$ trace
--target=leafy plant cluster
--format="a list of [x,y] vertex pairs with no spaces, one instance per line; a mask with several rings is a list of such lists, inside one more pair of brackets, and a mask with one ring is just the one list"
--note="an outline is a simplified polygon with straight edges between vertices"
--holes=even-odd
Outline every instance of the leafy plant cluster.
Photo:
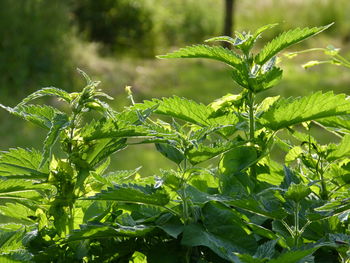
[[[349,202],[350,164],[350,102],[346,95],[317,92],[306,97],[292,98],[268,97],[258,102],[255,95],[276,85],[282,76],[282,69],[278,67],[276,55],[286,48],[328,28],[330,26],[289,30],[276,37],[255,54],[252,49],[262,33],[276,25],[267,25],[252,33],[236,33],[235,37],[216,37],[207,41],[224,41],[232,44],[232,51],[219,46],[201,45],[188,46],[159,58],[206,58],[223,62],[231,68],[233,80],[243,88],[239,94],[229,94],[207,105],[176,96],[135,103],[130,88],[126,89],[132,105],[119,112],[112,109],[106,101],[113,99],[98,89],[98,82],[92,80],[82,71],[87,83],[81,92],[68,93],[56,88],[44,88],[33,93],[14,107],[0,106],[11,113],[48,131],[42,150],[17,148],[2,152],[0,156],[0,213],[7,222],[0,225],[0,262],[7,262],[203,262],[269,263],[282,262],[350,262]],[[177,169],[159,169],[154,177],[141,177],[138,170],[108,171],[111,155],[130,146],[137,148],[141,144],[154,144],[161,158],[167,158],[176,164]],[[312,125],[317,125],[334,136],[336,143],[321,144],[309,133]],[[56,107],[36,104],[32,101],[45,96],[53,96],[63,102]],[[278,147],[285,157],[282,163],[272,159],[272,147]]]

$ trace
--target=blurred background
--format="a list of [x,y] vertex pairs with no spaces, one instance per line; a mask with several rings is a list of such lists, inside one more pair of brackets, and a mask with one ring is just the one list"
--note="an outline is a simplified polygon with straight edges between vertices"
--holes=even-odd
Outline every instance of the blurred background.
[[[325,47],[330,44],[341,49],[344,56],[350,59],[350,0],[146,0],[0,0],[0,103],[13,106],[30,93],[42,87],[53,86],[69,91],[80,90],[84,84],[75,68],[81,68],[96,80],[102,80],[101,88],[117,99],[113,103],[118,110],[129,104],[123,88],[127,85],[132,85],[136,101],[158,97],[177,95],[207,103],[230,92],[239,92],[230,77],[229,69],[215,62],[200,60],[156,60],[155,55],[165,53],[182,46],[199,43],[208,38],[220,35],[232,35],[234,31],[253,31],[264,24],[279,23],[278,27],[264,33],[263,39],[259,40],[260,45],[276,36],[281,31],[296,27],[319,26],[335,22],[331,28],[314,38],[293,47],[291,51],[314,47]],[[280,95],[285,96],[304,95],[316,90],[333,90],[337,93],[345,92],[350,95],[350,71],[343,68],[329,65],[322,65],[305,71],[300,65],[310,60],[318,59],[322,54],[308,53],[291,60],[282,57],[282,67],[284,71],[284,78],[278,86],[261,95]],[[31,147],[41,149],[44,133],[1,110],[0,150],[5,150],[11,147]],[[141,173],[149,175],[157,173],[159,167],[169,165],[166,160],[149,145],[136,152],[131,148],[116,154],[113,163],[113,168],[128,169],[143,166]]]

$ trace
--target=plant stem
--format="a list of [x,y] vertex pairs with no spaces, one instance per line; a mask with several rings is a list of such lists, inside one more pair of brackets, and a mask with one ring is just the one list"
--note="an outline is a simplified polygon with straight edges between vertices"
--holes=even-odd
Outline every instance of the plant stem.
[[71,234],[72,230],[73,232],[74,226],[74,218],[73,205],[70,205],[69,208],[69,226],[68,224],[69,233],[67,234]]
[[248,99],[249,115],[249,138],[252,142],[254,139],[255,128],[254,105],[254,95],[252,91],[250,91],[248,95]]
[[322,171],[318,174],[320,174],[321,185],[322,189],[321,194],[321,198],[325,200],[328,200],[328,193],[325,181],[323,175],[323,171]]
[[180,197],[182,201],[183,212],[182,216],[183,216],[184,223],[186,224],[190,221],[189,214],[189,208],[186,191],[186,181],[185,177],[187,168],[187,161],[186,158],[183,162],[183,167],[179,167],[182,173],[181,183],[179,193],[180,191]]
[[[252,91],[249,91],[248,97],[249,117],[249,139],[252,143],[254,141],[255,129],[255,125],[254,106],[254,95]],[[255,177],[256,175],[255,164],[253,164],[250,168],[250,173],[251,177]]]
[[298,247],[299,235],[300,235],[299,226],[299,214],[300,206],[299,202],[295,202],[294,217],[295,228],[294,231],[294,243],[295,247]]

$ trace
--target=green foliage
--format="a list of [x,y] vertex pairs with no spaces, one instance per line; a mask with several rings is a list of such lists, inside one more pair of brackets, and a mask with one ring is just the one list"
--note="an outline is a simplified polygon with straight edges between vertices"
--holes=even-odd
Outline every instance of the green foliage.
[[262,116],[262,123],[274,130],[276,130],[304,122],[321,118],[348,114],[350,108],[350,104],[345,95],[343,94],[335,95],[331,92],[324,93],[316,92],[316,93],[297,99],[282,99],[273,104]]
[[55,83],[60,86],[70,87],[72,84],[72,77],[70,49],[69,44],[66,39],[69,34],[69,16],[68,1],[54,0],[49,2],[45,1],[30,0],[26,1],[21,0],[19,1],[3,0],[1,4],[0,16],[3,18],[0,24],[0,30],[2,38],[7,40],[2,43],[2,47],[0,51],[0,59],[3,63],[0,66],[0,71],[1,77],[0,82],[1,88],[1,96],[21,94],[27,94],[35,89],[39,86],[47,85],[50,83]]
[[[275,66],[277,53],[287,47],[321,31],[327,27],[288,31],[267,44],[257,56],[252,53],[256,41],[263,32],[276,25],[268,25],[251,34],[237,32],[235,37],[216,37],[209,41],[228,41],[236,50],[200,45],[181,49],[162,57],[209,58],[229,64],[234,80],[243,88],[239,94],[229,94],[207,105],[175,96],[135,103],[130,89],[126,91],[133,104],[117,113],[106,101],[112,98],[98,89],[98,83],[82,72],[87,84],[80,92],[69,93],[55,88],[44,88],[30,95],[13,108],[1,105],[3,109],[46,130],[47,134],[41,150],[16,148],[0,154],[0,214],[10,224],[0,224],[0,260],[14,262],[183,262],[272,262],[315,262],[332,257],[331,262],[348,262],[349,238],[348,233],[350,204],[348,199],[350,178],[349,155],[349,104],[346,96],[319,92],[300,98],[267,97],[259,103],[256,99],[256,94],[274,86],[282,75],[282,70]],[[166,158],[173,163],[173,169],[155,171],[152,177],[143,177],[141,168],[120,171],[110,170],[111,155],[131,146],[137,148],[139,144],[150,144],[160,153],[159,158]],[[321,144],[309,133],[314,123],[335,136],[338,143]],[[56,107],[29,104],[43,96],[52,96],[57,100]],[[286,163],[274,160],[273,147],[279,146]]]
[[100,42],[106,46],[111,50],[120,53],[127,50],[142,56],[151,56],[154,52],[154,45],[155,37],[153,36],[153,24],[151,12],[145,4],[127,0],[117,1],[104,0],[99,2],[88,0],[79,0],[74,3],[73,9],[74,17],[79,27],[80,31],[84,33],[90,40]]
[[225,63],[233,67],[238,67],[242,63],[237,54],[232,51],[222,47],[218,46],[198,45],[190,46],[173,52],[166,55],[158,56],[158,58],[207,58],[217,60]]
[[326,26],[321,27],[307,28],[302,29],[298,28],[285,32],[284,32],[270,42],[266,44],[262,50],[259,53],[255,59],[256,63],[260,65],[264,64],[279,52],[284,49],[307,38],[319,33],[325,30],[331,26],[331,24]]

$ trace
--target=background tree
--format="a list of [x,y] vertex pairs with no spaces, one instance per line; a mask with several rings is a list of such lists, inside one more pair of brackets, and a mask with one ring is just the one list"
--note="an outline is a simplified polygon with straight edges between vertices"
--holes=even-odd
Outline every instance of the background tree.
[[[234,14],[235,4],[235,0],[225,0],[225,9],[224,26],[223,35],[228,36],[232,36],[234,24]],[[230,44],[226,42],[223,42],[224,47],[230,48]]]

